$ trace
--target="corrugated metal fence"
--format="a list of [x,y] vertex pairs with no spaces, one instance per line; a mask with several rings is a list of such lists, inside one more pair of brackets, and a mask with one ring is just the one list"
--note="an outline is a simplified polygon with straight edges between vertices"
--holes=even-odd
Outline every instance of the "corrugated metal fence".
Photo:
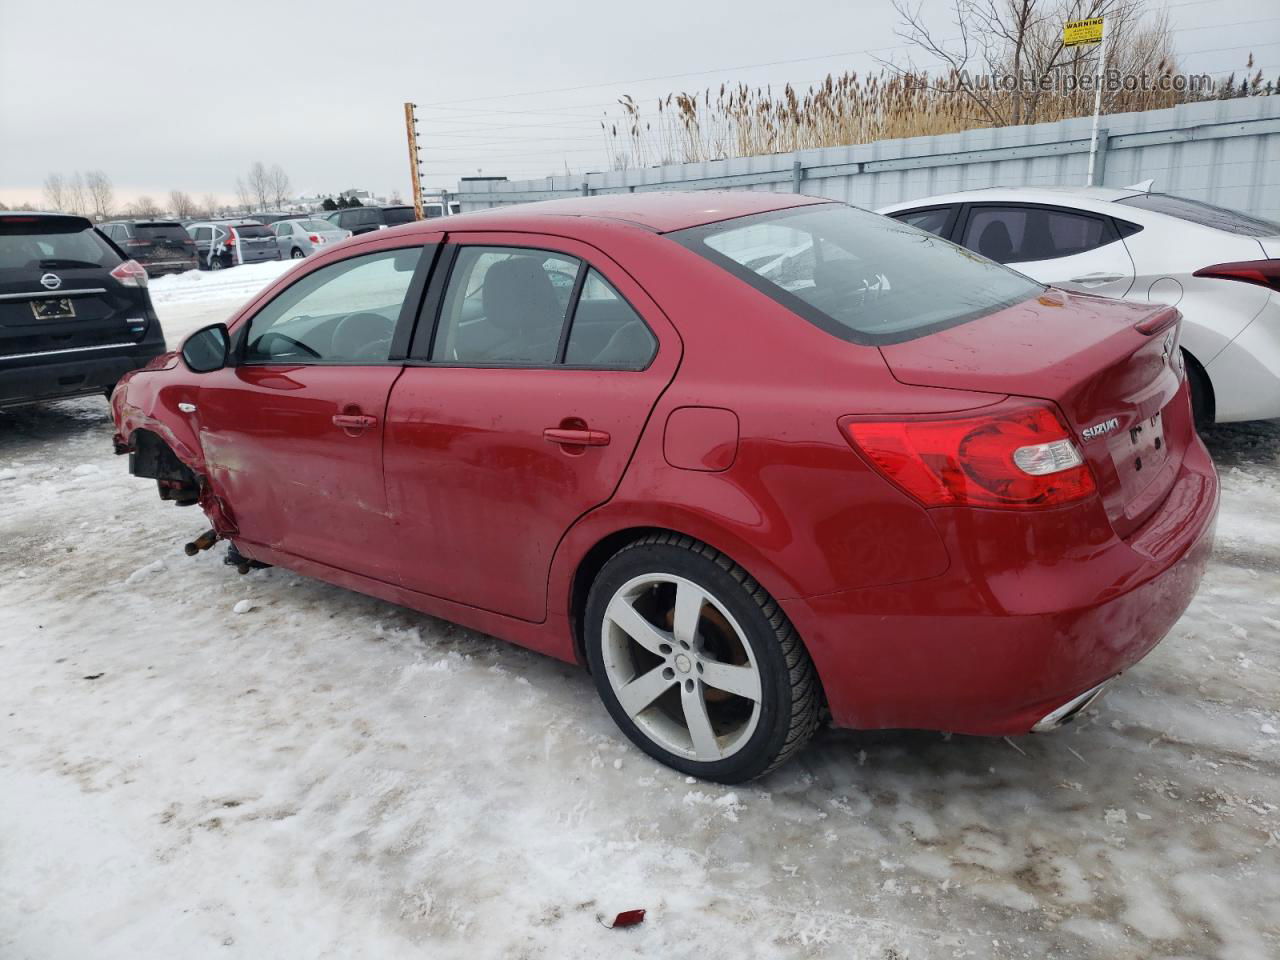
[[[866,208],[942,193],[990,186],[1083,185],[1086,175],[1092,118],[1084,117],[1054,123],[972,130],[956,134],[881,141],[864,145],[813,149],[792,153],[535,180],[462,182],[458,196],[465,211],[559,197],[656,190],[745,189],[791,192],[828,197]],[[1153,190],[1206,201],[1280,221],[1280,95],[1188,104],[1165,110],[1103,116],[1097,183],[1118,187],[1154,178]]]

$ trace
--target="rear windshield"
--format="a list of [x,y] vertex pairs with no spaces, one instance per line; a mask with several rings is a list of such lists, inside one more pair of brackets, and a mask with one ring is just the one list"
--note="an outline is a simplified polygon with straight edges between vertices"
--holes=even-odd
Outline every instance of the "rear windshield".
[[145,241],[153,242],[158,241],[168,241],[178,243],[186,243],[190,238],[185,229],[179,223],[150,223],[134,225],[134,233],[136,238]]
[[22,218],[8,219],[0,215],[0,269],[28,269],[32,270],[85,267],[100,267],[113,268],[120,263],[121,259],[95,229],[87,226],[85,220],[53,218],[22,223]]
[[825,204],[741,218],[675,232],[672,237],[828,332],[851,342],[874,344],[900,342],[1000,310],[1038,295],[1046,288],[1028,278],[964,248],[897,221],[840,204]]
[[271,229],[263,225],[233,225],[233,228],[239,237],[252,239],[263,238],[274,238],[275,234]]
[[383,210],[385,222],[389,225],[395,225],[412,222],[416,219],[415,210],[411,207],[385,209]]
[[333,232],[335,225],[327,220],[304,220],[295,222],[300,228],[306,231],[324,231]]
[[1164,194],[1155,193],[1138,195],[1119,199],[1119,203],[1172,216],[1196,224],[1243,236],[1266,237],[1280,235],[1280,224],[1200,201]]

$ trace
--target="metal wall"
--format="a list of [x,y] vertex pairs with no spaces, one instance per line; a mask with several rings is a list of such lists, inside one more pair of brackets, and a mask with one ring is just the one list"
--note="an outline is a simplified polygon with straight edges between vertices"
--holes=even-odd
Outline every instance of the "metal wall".
[[[814,149],[794,153],[535,180],[460,183],[463,212],[507,204],[579,195],[655,190],[724,188],[795,192],[841,200],[867,209],[952,191],[999,185],[1082,185],[1086,179],[1091,116],[1046,124],[972,130],[956,134],[881,141],[863,145]],[[1280,95],[1188,104],[1165,110],[1102,116],[1100,142],[1101,184],[1119,187],[1154,178],[1153,190],[1202,200],[1280,221]]]

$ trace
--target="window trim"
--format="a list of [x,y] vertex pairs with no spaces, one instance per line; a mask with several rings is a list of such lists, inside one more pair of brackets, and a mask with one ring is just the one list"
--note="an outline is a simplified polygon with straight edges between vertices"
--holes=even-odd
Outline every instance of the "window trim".
[[1024,260],[1011,260],[1001,265],[1040,263],[1059,260],[1094,252],[1113,243],[1122,241],[1123,237],[1113,218],[1107,214],[1049,203],[1010,201],[972,201],[964,204],[962,216],[958,218],[954,226],[953,240],[956,244],[981,255],[980,251],[962,242],[968,229],[970,217],[976,208],[986,209],[995,208],[1036,209],[1058,212],[1100,221],[1111,237],[1106,242],[1076,253]]
[[[662,349],[662,342],[644,316],[625,296],[604,270],[581,254],[544,246],[526,246],[509,242],[504,243],[481,240],[473,243],[459,243],[446,236],[437,267],[433,272],[417,318],[411,345],[407,350],[404,365],[412,367],[435,367],[449,369],[487,369],[566,370],[596,372],[645,372],[652,366]],[[467,362],[430,359],[439,332],[443,303],[460,250],[465,247],[502,248],[543,252],[577,260],[579,265],[570,297],[570,304],[563,323],[556,360],[549,363],[531,362]],[[563,362],[582,288],[590,269],[595,269],[647,329],[656,346],[644,366],[612,364],[570,364]]]
[[[235,331],[230,352],[234,359],[233,366],[256,367],[367,367],[404,366],[408,346],[419,311],[428,277],[443,245],[439,240],[389,246],[367,251],[353,251],[352,255],[317,265],[293,281],[239,322]],[[250,332],[253,323],[260,313],[297,285],[315,274],[334,266],[358,259],[389,253],[404,249],[418,249],[419,257],[403,299],[393,332],[388,358],[382,361],[350,360],[291,360],[287,361],[248,359],[247,352]]]

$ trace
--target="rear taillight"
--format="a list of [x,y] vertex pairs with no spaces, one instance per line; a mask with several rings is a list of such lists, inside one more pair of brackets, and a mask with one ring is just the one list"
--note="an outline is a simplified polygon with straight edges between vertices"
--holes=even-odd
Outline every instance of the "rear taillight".
[[110,275],[124,286],[137,287],[146,287],[148,278],[145,269],[134,260],[128,260],[110,271]]
[[1232,262],[1222,263],[1202,268],[1194,272],[1194,277],[1233,280],[1259,285],[1280,292],[1280,259],[1264,260]]
[[1066,426],[1052,408],[1039,404],[1002,405],[986,415],[944,419],[873,421],[846,418],[840,422],[854,445],[878,471],[927,507],[958,505],[1012,509],[1035,509],[1060,505],[1087,498],[1096,491],[1095,480]]
[[325,243],[324,238],[317,234],[311,234],[308,238],[312,243],[317,244],[321,244]]
[[238,236],[234,228],[228,228],[228,233],[227,244],[234,244],[238,241]]
[[125,241],[124,246],[131,247],[144,247],[149,245],[149,241],[132,238]]

